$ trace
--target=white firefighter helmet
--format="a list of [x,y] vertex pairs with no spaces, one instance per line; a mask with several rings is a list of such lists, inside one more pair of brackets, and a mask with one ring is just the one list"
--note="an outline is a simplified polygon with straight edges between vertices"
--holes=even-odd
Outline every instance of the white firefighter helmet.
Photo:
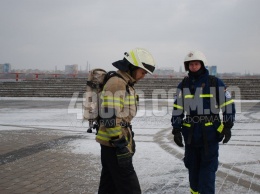
[[155,69],[155,62],[153,57],[150,53],[150,52],[145,49],[141,48],[136,48],[132,50],[123,54],[125,55],[124,57],[133,65],[137,67],[141,68],[145,70],[149,73],[152,74]]
[[199,61],[203,64],[200,65],[204,66],[204,69],[207,65],[207,60],[204,54],[200,51],[192,51],[188,53],[184,60],[184,67],[187,72],[189,69],[189,62],[192,61]]

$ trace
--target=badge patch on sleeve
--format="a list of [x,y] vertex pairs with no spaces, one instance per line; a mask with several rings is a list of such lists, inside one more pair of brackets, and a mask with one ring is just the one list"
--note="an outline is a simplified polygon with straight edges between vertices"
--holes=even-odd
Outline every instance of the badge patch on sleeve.
[[231,95],[229,91],[225,91],[225,97],[227,98],[231,98]]

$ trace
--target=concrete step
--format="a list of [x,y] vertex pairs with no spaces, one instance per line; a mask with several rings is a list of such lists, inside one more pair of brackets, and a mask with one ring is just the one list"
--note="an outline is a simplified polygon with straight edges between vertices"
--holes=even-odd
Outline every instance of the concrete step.
[[[0,97],[7,96],[35,97],[39,96],[50,97],[71,97],[74,92],[80,92],[80,96],[85,92],[87,79],[83,78],[69,78],[67,79],[52,79],[36,80],[13,82],[0,82]],[[152,98],[152,95],[156,95],[160,98],[166,97],[160,95],[165,91],[167,95],[165,96],[173,96],[175,93],[177,85],[181,82],[182,79],[166,78],[146,78],[135,84],[136,90],[144,94],[144,98]],[[260,85],[259,83],[260,79],[223,79],[224,82],[230,89],[235,91],[235,95],[237,98],[248,99],[246,100],[254,99],[252,100],[260,99]]]

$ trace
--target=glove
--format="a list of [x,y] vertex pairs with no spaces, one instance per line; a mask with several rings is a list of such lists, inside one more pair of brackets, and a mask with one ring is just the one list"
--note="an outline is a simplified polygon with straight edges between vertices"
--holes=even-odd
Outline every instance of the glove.
[[127,168],[132,165],[132,155],[129,151],[127,147],[123,147],[125,148],[117,148],[116,152],[118,163],[121,168]]
[[223,144],[227,143],[230,139],[232,134],[231,133],[231,128],[224,128],[222,132],[223,132],[224,137]]
[[110,144],[116,147],[116,154],[118,162],[118,165],[123,168],[126,168],[132,165],[132,155],[126,146],[128,145],[128,144],[124,136],[123,135],[120,139],[110,140]]
[[180,147],[184,147],[183,143],[182,142],[182,135],[180,131],[180,129],[174,129],[173,128],[172,133],[174,136],[174,142]]
[[232,126],[233,128],[233,122],[226,122],[228,123],[223,123],[224,125],[224,127],[221,133],[222,136],[224,136],[223,144],[228,142],[231,138],[232,135],[231,130]]

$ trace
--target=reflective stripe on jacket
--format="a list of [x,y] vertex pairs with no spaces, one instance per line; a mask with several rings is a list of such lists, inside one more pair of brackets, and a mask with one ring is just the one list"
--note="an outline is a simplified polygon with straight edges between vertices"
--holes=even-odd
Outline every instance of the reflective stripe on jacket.
[[[114,126],[110,128],[105,127],[105,124],[101,122],[100,127],[98,133],[96,137],[96,141],[103,145],[107,146],[111,146],[109,140],[122,137],[123,134],[130,143],[131,141],[131,132],[129,127],[122,127],[122,123],[126,123],[130,124],[132,119],[136,115],[137,109],[136,94],[135,90],[132,86],[136,81],[127,73],[120,70],[116,72],[121,75],[124,79],[117,76],[110,78],[105,85],[100,97],[101,101],[101,112],[107,110],[107,109],[111,110],[115,110],[116,115],[114,119],[112,119],[112,115],[102,115],[106,117],[111,117],[111,119],[107,118],[106,122],[116,122],[111,124]],[[128,147],[131,148],[130,144]]]
[[[189,134],[191,126],[194,128],[192,132],[192,144],[203,145],[203,133],[205,133],[207,137],[209,143],[218,141],[218,137],[217,132],[220,133],[223,129],[223,125],[221,122],[229,118],[232,123],[235,119],[235,107],[234,102],[226,88],[223,82],[219,78],[215,78],[216,80],[216,86],[210,86],[209,80],[208,69],[205,73],[198,78],[191,77],[190,76],[186,86],[182,86],[182,82],[178,85],[176,94],[173,105],[172,124],[173,128],[181,129],[185,142],[187,141]],[[223,116],[220,121],[219,115],[221,109]],[[187,117],[190,118],[190,122],[186,122]]]

